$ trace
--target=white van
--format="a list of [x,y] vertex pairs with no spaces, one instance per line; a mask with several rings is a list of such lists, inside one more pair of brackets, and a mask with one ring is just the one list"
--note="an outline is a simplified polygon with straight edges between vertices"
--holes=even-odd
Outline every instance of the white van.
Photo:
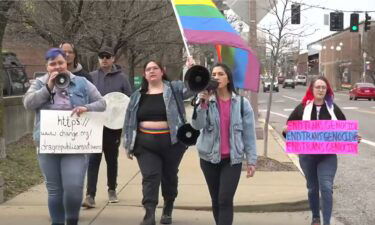
[[304,75],[297,75],[295,79],[295,81],[296,85],[300,84],[306,86],[307,84],[307,77]]

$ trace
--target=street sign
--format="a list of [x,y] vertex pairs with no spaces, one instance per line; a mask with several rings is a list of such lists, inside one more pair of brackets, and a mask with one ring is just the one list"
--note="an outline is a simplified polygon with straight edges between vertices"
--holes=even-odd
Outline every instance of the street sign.
[[342,31],[343,29],[344,16],[343,12],[331,12],[330,15],[330,31]]
[[134,88],[136,89],[140,88],[142,81],[142,76],[134,76]]

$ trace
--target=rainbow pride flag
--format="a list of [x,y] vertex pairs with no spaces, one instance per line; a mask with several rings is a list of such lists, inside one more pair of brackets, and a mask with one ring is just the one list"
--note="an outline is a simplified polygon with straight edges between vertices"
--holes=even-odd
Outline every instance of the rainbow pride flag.
[[246,89],[258,92],[259,86],[259,62],[246,43],[227,21],[211,0],[172,0],[172,4],[174,4],[175,9],[184,37],[189,44],[203,44],[222,45],[222,50],[228,48],[225,46],[230,46],[232,50],[221,52],[223,59],[223,63],[225,63],[232,67],[234,78],[234,84],[236,88]]

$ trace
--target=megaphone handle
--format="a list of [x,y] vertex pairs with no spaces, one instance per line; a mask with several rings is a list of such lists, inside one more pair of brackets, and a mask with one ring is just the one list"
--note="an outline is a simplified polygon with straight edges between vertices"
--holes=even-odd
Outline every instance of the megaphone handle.
[[197,108],[198,104],[195,104],[194,106],[192,118],[194,121],[197,117]]

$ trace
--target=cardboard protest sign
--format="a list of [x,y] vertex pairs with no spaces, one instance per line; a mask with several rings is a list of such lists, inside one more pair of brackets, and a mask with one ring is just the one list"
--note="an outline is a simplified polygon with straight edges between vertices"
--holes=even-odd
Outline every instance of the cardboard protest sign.
[[288,130],[286,138],[286,153],[307,154],[358,154],[358,121],[341,120],[312,120],[308,121],[288,121]]
[[87,153],[98,153],[102,152],[102,139],[103,125],[105,119],[102,112],[88,112],[84,113],[79,117],[75,115],[71,116],[72,111],[48,110],[41,110],[40,129],[40,136],[39,153],[65,154],[80,153],[86,154]]

